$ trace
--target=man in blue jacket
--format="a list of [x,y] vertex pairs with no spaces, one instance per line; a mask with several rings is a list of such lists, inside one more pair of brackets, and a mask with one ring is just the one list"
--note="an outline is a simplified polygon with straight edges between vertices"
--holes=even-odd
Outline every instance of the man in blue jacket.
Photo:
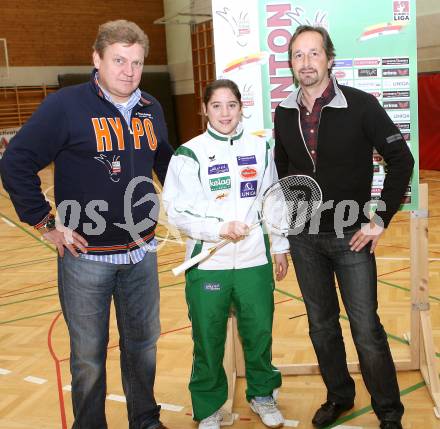
[[[334,279],[336,275],[342,299],[350,322],[351,331],[358,355],[362,375],[372,399],[372,407],[381,422],[380,429],[401,429],[401,419],[404,409],[401,403],[395,369],[385,332],[377,314],[377,277],[374,250],[384,230],[399,207],[411,176],[414,160],[403,137],[374,96],[350,87],[339,85],[331,73],[335,53],[333,44],[326,30],[320,27],[299,26],[289,42],[289,56],[292,72],[300,87],[279,104],[275,113],[275,160],[280,178],[290,174],[308,174],[316,179],[323,191],[323,208],[305,230],[289,237],[291,254],[297,277],[307,310],[310,334],[327,392],[327,400],[317,411],[312,420],[315,427],[321,428],[329,426],[345,411],[353,407],[355,387],[347,367],[345,349],[339,319],[340,310]],[[372,157],[374,148],[381,154],[387,164],[387,173],[377,211],[370,221],[369,214],[373,169]]]
[[[71,350],[72,396],[74,418],[73,429],[102,429],[107,427],[105,412],[106,382],[106,358],[109,335],[110,306],[113,296],[120,337],[121,371],[131,429],[155,429],[164,428],[159,419],[160,406],[156,403],[153,390],[156,364],[156,343],[160,334],[158,273],[154,233],[158,212],[158,203],[152,180],[153,169],[163,184],[172,151],[168,141],[163,111],[158,101],[138,88],[142,73],[144,60],[148,53],[148,37],[135,23],[119,20],[101,24],[94,46],[93,59],[95,68],[88,83],[62,89],[48,97],[10,143],[1,162],[3,183],[21,220],[33,226],[58,249],[58,283],[61,306],[69,330]],[[55,166],[55,198],[58,214],[57,220],[42,193],[38,172],[53,161]]]

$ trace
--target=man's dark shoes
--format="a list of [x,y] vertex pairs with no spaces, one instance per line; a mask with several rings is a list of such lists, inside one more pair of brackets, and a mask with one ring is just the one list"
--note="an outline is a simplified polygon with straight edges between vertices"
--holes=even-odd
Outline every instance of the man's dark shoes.
[[313,425],[318,428],[324,428],[329,425],[336,421],[339,416],[344,412],[352,408],[354,404],[353,403],[347,404],[340,404],[333,402],[327,401],[326,403],[322,404],[315,414],[312,420]]
[[400,421],[390,421],[383,420],[380,424],[380,429],[402,429],[402,426]]

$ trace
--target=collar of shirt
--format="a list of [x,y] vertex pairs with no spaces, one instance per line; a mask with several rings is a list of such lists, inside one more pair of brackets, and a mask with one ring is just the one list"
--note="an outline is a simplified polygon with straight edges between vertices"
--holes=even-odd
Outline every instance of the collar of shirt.
[[[326,105],[331,102],[335,95],[335,91],[333,81],[331,78],[328,85],[321,95],[320,97],[316,98],[313,107],[314,111],[316,107],[319,111]],[[306,108],[302,101],[302,91],[301,89],[298,93],[297,98],[297,103],[300,108],[302,108],[306,109]]]
[[244,129],[243,128],[242,122],[240,121],[237,126],[235,131],[233,135],[226,135],[219,132],[213,128],[209,122],[208,122],[207,126],[207,130],[208,134],[212,137],[217,140],[224,141],[234,141],[238,140],[242,137]]
[[298,94],[297,102],[300,110],[300,121],[302,133],[305,142],[310,155],[312,158],[314,163],[316,163],[317,157],[318,135],[318,131],[322,108],[331,102],[335,95],[334,83],[330,80],[329,84],[320,97],[318,97],[315,101],[311,112],[309,112],[302,102],[301,97],[301,90]]
[[134,91],[127,102],[123,104],[113,101],[110,95],[99,83],[98,79],[99,77],[98,72],[96,72],[95,80],[97,83],[103,94],[105,99],[113,104],[118,110],[124,118],[128,125],[130,126],[130,122],[131,114],[133,107],[140,101],[141,97],[141,92],[139,88]]

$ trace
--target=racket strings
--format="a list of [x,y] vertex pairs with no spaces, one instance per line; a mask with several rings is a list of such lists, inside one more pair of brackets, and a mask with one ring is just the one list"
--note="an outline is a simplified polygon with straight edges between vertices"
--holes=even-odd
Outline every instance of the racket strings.
[[322,197],[321,191],[317,183],[311,178],[307,176],[289,176],[275,183],[270,189],[264,197],[262,214],[267,225],[283,232],[290,232],[303,225],[309,221],[316,212],[321,203]]

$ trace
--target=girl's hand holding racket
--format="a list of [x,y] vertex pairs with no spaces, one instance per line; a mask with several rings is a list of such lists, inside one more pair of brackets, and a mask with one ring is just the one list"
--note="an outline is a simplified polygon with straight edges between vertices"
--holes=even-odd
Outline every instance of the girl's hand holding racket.
[[[267,227],[271,230],[283,235],[294,234],[309,221],[319,208],[322,202],[322,192],[317,182],[309,176],[305,175],[292,175],[283,178],[274,183],[264,192],[261,202],[261,207],[259,211],[260,221],[248,227],[247,233],[257,227],[264,221]],[[186,261],[172,270],[173,274],[177,276],[184,271],[202,261],[211,255],[217,250],[223,247],[235,239],[226,239]],[[236,236],[241,237],[242,233],[236,234],[245,229],[233,229],[234,231],[231,237]],[[226,223],[225,225],[237,223],[242,225],[246,225],[237,221]]]
[[242,239],[246,237],[249,233],[249,226],[243,222],[237,221],[230,221],[232,222],[227,222],[221,227],[220,232],[220,237],[227,240],[232,241],[237,241]]

